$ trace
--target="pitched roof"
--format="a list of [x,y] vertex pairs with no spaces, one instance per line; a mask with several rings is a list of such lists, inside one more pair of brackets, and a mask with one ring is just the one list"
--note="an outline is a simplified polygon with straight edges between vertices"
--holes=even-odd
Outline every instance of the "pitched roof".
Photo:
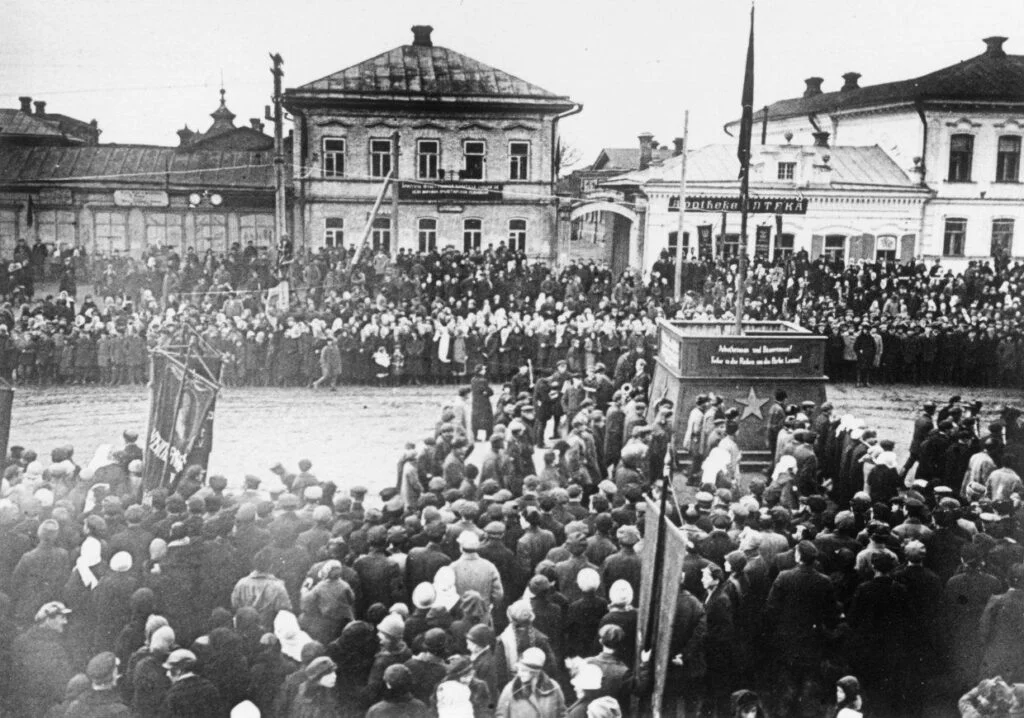
[[0,108],[0,138],[6,135],[21,135],[44,136],[59,138],[63,136],[60,130],[48,123],[32,115],[17,109]]
[[[769,120],[779,118],[919,101],[1024,103],[1024,55],[1009,55],[1002,51],[1002,38],[987,38],[987,50],[980,55],[916,78],[815,95],[781,100],[767,107]],[[762,119],[765,111],[761,110],[755,113],[755,120]]]
[[[629,171],[638,169],[640,164],[640,148],[603,148],[599,154],[597,159],[589,169],[594,170],[614,170]],[[672,156],[672,149],[667,147],[657,147],[652,152],[652,161],[662,161]]]
[[444,47],[413,44],[403,45],[299,87],[287,94],[308,93],[366,94],[388,96],[450,96],[529,99],[568,103],[568,97],[558,95],[503,71]]
[[0,184],[44,184],[50,182],[102,182],[106,184],[174,186],[193,186],[229,188],[272,189],[274,185],[273,157],[268,153],[232,151],[211,151],[178,152],[173,148],[138,145],[98,145],[85,147],[0,147]]
[[[834,189],[878,188],[920,189],[919,184],[912,179],[878,146],[836,146],[821,149],[830,155],[829,185]],[[738,183],[739,163],[736,146],[732,144],[713,144],[688,152],[687,183]],[[673,157],[660,164],[647,169],[618,176],[602,184],[608,185],[657,183],[662,182],[679,183],[680,157]],[[789,145],[755,145],[750,162],[755,165],[761,161],[763,149],[771,152],[794,148]],[[753,172],[750,186],[769,185],[801,186],[777,181],[757,181]]]

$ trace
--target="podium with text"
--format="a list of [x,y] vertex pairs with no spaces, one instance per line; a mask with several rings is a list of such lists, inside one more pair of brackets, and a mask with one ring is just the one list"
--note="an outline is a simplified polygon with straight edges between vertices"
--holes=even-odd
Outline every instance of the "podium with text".
[[[723,409],[734,407],[739,410],[737,441],[744,456],[744,467],[757,468],[770,464],[770,454],[766,445],[768,409],[778,388],[787,391],[787,403],[799,403],[808,399],[818,405],[825,401],[825,384],[827,377],[823,374],[826,339],[792,323],[777,321],[749,321],[743,323],[743,332],[739,333],[734,322],[659,321],[659,342],[651,390],[651,406],[664,397],[675,401],[674,428],[677,449],[682,452],[688,416],[698,395],[711,392],[724,398]],[[680,452],[680,459],[688,464],[690,456]]]

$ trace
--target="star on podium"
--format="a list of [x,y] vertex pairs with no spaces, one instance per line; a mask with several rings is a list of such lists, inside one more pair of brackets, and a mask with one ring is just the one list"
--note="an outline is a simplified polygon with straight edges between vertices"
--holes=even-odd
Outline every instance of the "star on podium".
[[756,416],[760,420],[764,419],[761,409],[769,400],[768,398],[760,399],[757,395],[752,385],[746,398],[737,398],[737,403],[744,405],[744,409],[739,421],[741,421],[752,415]]

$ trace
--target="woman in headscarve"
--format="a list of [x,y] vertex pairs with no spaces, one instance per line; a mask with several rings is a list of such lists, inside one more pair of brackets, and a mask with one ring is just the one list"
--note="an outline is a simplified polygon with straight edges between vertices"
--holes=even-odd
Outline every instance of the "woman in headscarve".
[[435,592],[435,598],[434,605],[443,607],[447,611],[452,611],[459,602],[460,597],[455,585],[455,575],[450,566],[443,566],[437,570],[434,579],[433,584]]
[[322,656],[315,659],[304,669],[305,679],[293,701],[288,712],[289,718],[334,718],[341,715],[339,693],[336,689],[337,676],[335,663],[328,657]]
[[224,707],[228,710],[247,698],[248,680],[248,664],[244,655],[240,636],[230,628],[218,627],[209,633],[210,648],[208,659],[201,665],[201,673],[217,687]]
[[261,652],[261,639],[266,631],[260,623],[259,613],[252,606],[243,606],[236,611],[233,618],[233,627],[242,640],[242,650],[250,664],[257,654]]
[[280,640],[282,653],[287,657],[301,664],[301,653],[303,646],[313,640],[309,635],[300,629],[297,618],[292,612],[282,610],[277,613],[274,620],[274,635]]
[[799,505],[794,484],[797,465],[796,459],[790,455],[783,455],[773,470],[771,483],[767,488],[765,494],[766,505],[771,506],[778,505],[794,511]]

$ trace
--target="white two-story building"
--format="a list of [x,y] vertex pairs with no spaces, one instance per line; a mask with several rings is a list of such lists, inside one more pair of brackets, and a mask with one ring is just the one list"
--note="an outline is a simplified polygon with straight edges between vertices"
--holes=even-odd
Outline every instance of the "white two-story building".
[[[921,240],[915,255],[928,259],[939,258],[952,265],[999,256],[1024,259],[1024,187],[1021,183],[1021,155],[1024,132],[1024,56],[1007,54],[1004,49],[1005,37],[986,37],[984,53],[917,78],[861,87],[859,73],[847,72],[838,91],[824,92],[822,77],[809,77],[802,96],[773,103],[755,115],[755,128],[767,121],[767,143],[809,144],[816,132],[828,132],[834,145],[856,146],[877,145],[933,195],[925,202]],[[739,120],[725,126],[735,136]]]

